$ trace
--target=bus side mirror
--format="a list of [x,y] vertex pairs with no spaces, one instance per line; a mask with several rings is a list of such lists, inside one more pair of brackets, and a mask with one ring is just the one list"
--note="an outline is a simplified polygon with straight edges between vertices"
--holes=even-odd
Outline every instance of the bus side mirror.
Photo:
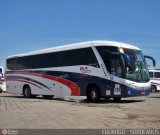
[[154,58],[150,56],[144,55],[145,60],[147,58],[151,60],[152,60],[154,68],[156,66],[156,62]]

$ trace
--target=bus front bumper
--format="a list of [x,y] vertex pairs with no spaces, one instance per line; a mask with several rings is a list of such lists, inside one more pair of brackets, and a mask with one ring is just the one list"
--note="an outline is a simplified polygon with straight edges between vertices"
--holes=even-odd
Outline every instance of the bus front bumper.
[[128,97],[139,96],[146,96],[150,94],[151,92],[151,88],[148,88],[144,90],[140,90],[134,89],[130,87],[127,88],[127,93]]

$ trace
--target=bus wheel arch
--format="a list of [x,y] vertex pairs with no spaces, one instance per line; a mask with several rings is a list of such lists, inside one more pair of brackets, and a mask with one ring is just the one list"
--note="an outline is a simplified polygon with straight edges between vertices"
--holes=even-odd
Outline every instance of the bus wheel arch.
[[88,100],[92,102],[97,102],[99,100],[100,96],[101,96],[99,87],[95,84],[89,84],[86,89],[86,93],[87,99]]
[[22,93],[25,98],[29,98],[32,97],[31,89],[29,85],[27,84],[26,84],[23,86]]

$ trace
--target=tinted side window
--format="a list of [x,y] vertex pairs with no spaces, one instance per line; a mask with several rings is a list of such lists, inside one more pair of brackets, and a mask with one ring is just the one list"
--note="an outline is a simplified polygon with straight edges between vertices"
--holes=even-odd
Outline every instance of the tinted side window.
[[45,54],[43,54],[32,56],[31,63],[33,63],[33,68],[40,68],[55,67],[68,66],[81,65],[85,65],[98,66],[98,63],[96,58],[93,52],[92,48],[86,48],[82,49],[78,49],[65,51],[49,53]]
[[155,78],[160,78],[160,72],[155,72]]
[[33,69],[40,68],[57,67],[67,66],[82,65],[88,65],[92,66],[99,67],[97,60],[93,52],[92,48],[84,48],[82,49],[78,49],[65,51],[49,53],[36,55],[24,57],[8,59],[7,61],[7,65],[8,69],[16,70],[23,69],[28,69],[26,68]]
[[151,78],[153,78],[153,72],[149,72],[150,79]]
[[16,58],[13,58],[7,59],[7,68],[13,70],[28,69],[30,69],[32,66],[30,62],[29,63],[29,58],[27,57],[20,57]]

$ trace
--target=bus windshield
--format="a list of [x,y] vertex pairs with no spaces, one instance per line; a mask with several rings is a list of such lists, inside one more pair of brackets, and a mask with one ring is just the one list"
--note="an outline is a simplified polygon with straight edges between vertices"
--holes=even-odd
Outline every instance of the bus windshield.
[[[144,57],[141,51],[140,50],[136,50],[123,48],[123,53],[126,53],[130,58],[130,64],[129,66],[125,65],[125,67],[122,61],[125,61],[125,57],[124,59],[121,59],[120,56],[114,57],[112,56],[113,52],[119,52],[119,49],[116,47],[104,46],[100,46],[102,47],[97,47],[97,49],[99,52],[106,66],[108,72],[113,75],[118,76],[118,77],[127,79],[132,81],[139,82],[144,83],[142,82],[147,82],[149,81],[149,77],[148,68]],[[125,76],[124,74],[125,72]]]
[[137,82],[148,82],[149,80],[149,76],[148,67],[146,63],[145,59],[141,51],[140,50],[124,49],[123,48],[124,52],[124,53],[128,54],[130,58],[131,62],[130,61],[130,66],[128,67],[126,67],[126,79],[131,80]]

